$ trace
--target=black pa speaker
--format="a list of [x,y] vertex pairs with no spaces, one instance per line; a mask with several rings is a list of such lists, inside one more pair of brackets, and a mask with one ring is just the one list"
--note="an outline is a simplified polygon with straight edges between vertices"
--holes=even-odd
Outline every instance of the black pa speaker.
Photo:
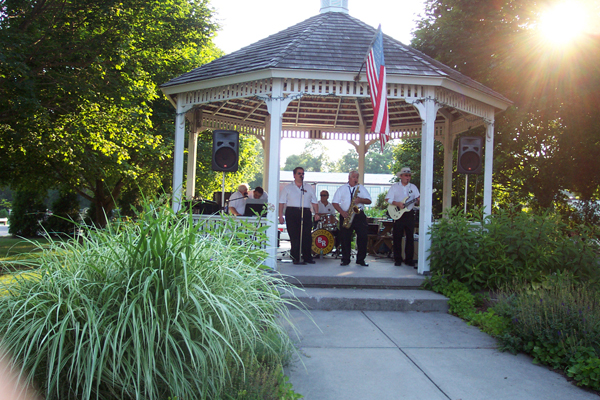
[[212,161],[212,170],[217,171],[234,172],[238,171],[239,151],[239,132],[226,130],[215,130],[213,134]]
[[482,174],[482,151],[483,139],[480,137],[459,137],[459,143],[457,165],[457,172],[467,174]]

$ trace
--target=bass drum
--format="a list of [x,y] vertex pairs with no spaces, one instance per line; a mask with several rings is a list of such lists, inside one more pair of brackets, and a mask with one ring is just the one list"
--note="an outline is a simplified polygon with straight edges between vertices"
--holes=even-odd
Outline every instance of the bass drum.
[[318,229],[312,232],[312,245],[311,247],[312,253],[317,255],[322,254],[328,254],[333,250],[334,246],[335,239],[333,235],[330,231],[323,229]]

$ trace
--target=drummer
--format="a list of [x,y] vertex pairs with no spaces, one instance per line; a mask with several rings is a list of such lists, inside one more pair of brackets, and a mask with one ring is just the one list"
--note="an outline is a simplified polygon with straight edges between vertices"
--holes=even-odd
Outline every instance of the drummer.
[[327,190],[322,190],[320,193],[320,199],[318,202],[318,212],[321,218],[321,221],[315,224],[315,228],[321,227],[328,230],[333,233],[335,240],[335,244],[336,250],[338,247],[338,222],[336,216],[336,211],[332,203],[328,203],[329,194]]
[[327,190],[322,190],[320,193],[320,199],[318,202],[318,213],[321,214],[331,214],[335,215],[336,211],[332,204],[328,202],[329,194]]

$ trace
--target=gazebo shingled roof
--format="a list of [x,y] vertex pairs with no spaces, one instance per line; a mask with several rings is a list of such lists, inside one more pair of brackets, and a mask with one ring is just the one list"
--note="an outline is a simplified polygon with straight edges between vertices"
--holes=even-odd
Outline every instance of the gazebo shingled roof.
[[[360,70],[372,38],[376,32],[374,28],[348,14],[336,12],[329,12],[314,16],[293,26],[177,77],[161,86],[165,87],[270,68],[340,71],[356,73]],[[410,76],[444,77],[509,102],[507,98],[451,68],[389,36],[384,35],[384,51],[388,76],[395,74]]]
[[[178,87],[193,87],[204,82],[268,70],[286,70],[298,73],[302,71],[321,72],[326,74],[345,73],[355,76],[360,70],[364,81],[365,71],[362,65],[376,29],[343,12],[324,12],[243,48],[174,78],[160,87],[167,93],[176,92]],[[369,97],[350,97],[316,96],[308,94],[302,98],[302,107],[297,100],[292,102],[283,116],[283,126],[287,129],[293,127],[306,130],[312,128],[341,132],[358,132],[360,124],[373,119],[373,110]],[[496,99],[501,103],[510,101],[500,94],[448,67],[432,58],[384,34],[384,45],[388,82],[393,82],[393,77],[442,80],[470,89]],[[263,98],[243,97],[204,102],[202,108],[205,115],[228,118],[252,124],[264,124],[269,113]],[[389,96],[388,100],[392,138],[415,137],[414,126],[420,125],[421,120],[415,108],[402,99]],[[457,109],[448,108],[448,112],[453,114],[455,119],[459,119],[461,115]],[[368,135],[367,142],[375,141],[375,135]],[[315,139],[330,138],[325,135],[314,135]],[[444,119],[440,114],[435,123],[443,123]],[[358,100],[361,110],[356,109]],[[176,100],[170,97],[174,105]]]
[[[346,140],[355,145],[359,155],[359,172],[364,173],[364,155],[370,144],[378,140],[379,135],[369,131],[373,113],[363,62],[376,30],[348,14],[347,0],[322,0],[321,13],[275,34],[179,76],[162,85],[161,89],[176,108],[174,178],[174,207],[178,210],[183,192],[183,166],[185,119],[190,120],[186,197],[194,195],[197,133],[205,129],[230,129],[257,136],[262,142],[265,153],[264,188],[270,192],[270,201],[278,202],[280,139],[285,137],[326,140]],[[444,180],[443,197],[444,207],[450,206],[453,163],[453,144],[456,136],[478,126],[485,126],[486,134],[483,202],[488,214],[491,208],[494,115],[512,104],[509,99],[426,55],[384,34],[384,50],[387,73],[387,89],[391,139],[422,138],[420,227],[426,232],[432,222],[431,210],[433,179],[433,140],[440,140],[444,146]],[[269,266],[275,266],[277,212],[269,216]],[[419,242],[419,260],[426,260],[430,245],[430,238]],[[419,264],[419,274],[429,270],[428,260]]]

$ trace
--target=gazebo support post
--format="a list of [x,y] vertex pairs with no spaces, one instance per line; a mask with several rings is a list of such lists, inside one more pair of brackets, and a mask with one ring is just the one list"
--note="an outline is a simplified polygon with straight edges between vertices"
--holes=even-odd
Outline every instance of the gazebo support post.
[[452,193],[453,171],[453,147],[455,135],[452,132],[452,126],[453,118],[451,114],[443,109],[440,109],[440,113],[445,116],[444,137],[443,145],[444,147],[444,170],[442,196],[442,210],[444,211],[452,206]]
[[186,191],[186,197],[189,201],[194,197],[195,193],[196,168],[197,158],[197,153],[198,131],[199,121],[201,121],[201,112],[199,111],[194,113],[190,122],[191,123],[191,127],[188,140],[187,172]]
[[279,182],[280,176],[279,172],[282,117],[289,104],[291,99],[283,99],[283,83],[281,79],[273,79],[271,99],[267,99],[266,103],[270,117],[269,126],[267,130],[269,138],[265,141],[269,143],[268,150],[268,158],[269,172],[268,176],[269,202],[275,205],[275,210],[268,213],[267,246],[268,257],[264,264],[271,269],[277,269],[276,255],[277,251],[277,236],[279,193]]
[[418,273],[423,274],[430,271],[430,265],[427,259],[431,245],[431,238],[428,233],[429,229],[432,224],[432,205],[433,183],[433,172],[435,129],[435,121],[437,112],[440,107],[435,100],[435,92],[434,88],[430,87],[426,89],[425,98],[414,103],[414,105],[419,112],[422,120],[422,131],[421,174],[420,191],[421,195],[420,200],[419,229],[418,254]]
[[[270,129],[271,117],[267,115],[265,122],[265,131],[264,140],[262,141],[263,147],[263,176],[262,185],[264,190],[271,196],[270,194],[272,190],[269,185],[270,157],[270,152],[271,140]],[[274,189],[278,191],[278,187]]]
[[172,206],[174,211],[179,212],[183,195],[184,144],[185,124],[185,113],[187,110],[182,105],[182,100],[183,96],[179,96],[177,102],[175,124],[174,153],[173,188]]
[[364,185],[365,166],[366,140],[366,130],[364,124],[359,124],[359,142],[357,150],[358,154],[358,165],[359,179],[359,183]]
[[492,209],[492,184],[493,162],[494,132],[494,120],[493,113],[491,113],[491,120],[485,120],[486,132],[485,159],[484,174],[484,197],[483,201],[484,211],[484,216],[488,216],[491,215]]

